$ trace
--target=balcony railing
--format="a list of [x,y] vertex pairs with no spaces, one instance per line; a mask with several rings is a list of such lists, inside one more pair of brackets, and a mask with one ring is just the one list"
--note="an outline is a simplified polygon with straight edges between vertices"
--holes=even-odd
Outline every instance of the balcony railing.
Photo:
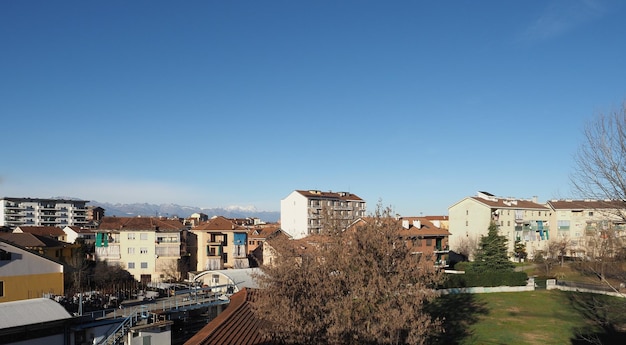
[[435,246],[434,248],[434,252],[437,253],[448,253],[449,251],[449,246],[447,245],[443,246]]

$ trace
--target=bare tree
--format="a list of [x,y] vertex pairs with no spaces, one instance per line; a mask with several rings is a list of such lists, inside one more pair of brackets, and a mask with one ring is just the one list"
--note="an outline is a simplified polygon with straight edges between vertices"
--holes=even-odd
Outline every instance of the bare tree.
[[[600,114],[585,127],[583,141],[575,157],[575,163],[576,167],[570,179],[575,190],[581,197],[602,200],[626,200],[626,102],[619,110],[608,114]],[[626,208],[613,208],[613,205],[608,205],[607,209],[613,209],[614,214],[622,220],[626,220]]]
[[473,260],[476,254],[479,247],[479,239],[474,236],[468,236],[459,240],[459,241],[455,250],[460,254],[470,260]]
[[440,321],[432,318],[424,309],[425,303],[437,297],[433,287],[441,280],[441,274],[431,262],[414,253],[396,234],[402,223],[390,216],[390,210],[379,207],[374,216],[347,229],[337,228],[325,228],[320,235],[294,241],[283,241],[284,247],[276,248],[278,253],[272,265],[262,266],[263,274],[257,277],[261,287],[260,296],[255,303],[255,314],[269,325],[268,332],[275,338],[287,343],[310,344],[423,344],[428,340],[428,336],[440,330]]

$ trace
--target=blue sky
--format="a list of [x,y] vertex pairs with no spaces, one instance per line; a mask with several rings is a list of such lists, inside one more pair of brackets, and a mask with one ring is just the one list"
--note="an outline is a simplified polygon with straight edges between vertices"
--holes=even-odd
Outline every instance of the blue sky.
[[379,199],[402,215],[445,214],[450,205],[481,190],[502,196],[547,199],[573,197],[568,179],[574,167],[573,156],[582,139],[581,128],[597,114],[615,110],[626,98],[626,3],[619,1],[211,1],[0,1],[0,141],[3,151],[0,167],[0,196],[33,197],[69,196],[104,202],[174,203],[202,207],[252,206],[264,211],[279,211],[280,200],[296,189],[349,191],[365,198],[371,211]]

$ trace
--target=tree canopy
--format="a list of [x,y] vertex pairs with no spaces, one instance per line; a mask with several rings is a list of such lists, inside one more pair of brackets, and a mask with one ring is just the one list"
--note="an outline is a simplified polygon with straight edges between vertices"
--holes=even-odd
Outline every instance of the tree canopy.
[[489,272],[493,272],[512,271],[514,267],[513,263],[509,260],[507,250],[507,243],[508,241],[505,236],[499,235],[497,227],[495,223],[491,222],[488,229],[488,234],[485,236],[481,236],[479,247],[477,251],[475,259],[471,266],[473,271],[478,273]]
[[279,254],[273,265],[261,267],[264,273],[257,278],[262,289],[254,308],[258,317],[271,326],[266,330],[274,337],[288,343],[311,344],[424,344],[430,335],[440,330],[440,321],[432,318],[424,309],[424,304],[437,296],[433,288],[441,280],[441,274],[429,260],[412,251],[396,233],[401,226],[399,221],[391,217],[389,209],[382,210],[380,205],[375,215],[345,229],[325,229],[320,235],[303,239],[274,243]]

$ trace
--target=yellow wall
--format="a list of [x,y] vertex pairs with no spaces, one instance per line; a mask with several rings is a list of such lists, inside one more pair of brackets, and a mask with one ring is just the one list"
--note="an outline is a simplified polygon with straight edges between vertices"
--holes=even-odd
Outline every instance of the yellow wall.
[[4,289],[4,295],[0,298],[0,302],[5,302],[43,297],[43,294],[49,293],[56,295],[63,295],[63,275],[62,271],[57,273],[39,274],[16,276],[8,276],[0,277],[0,281],[3,281]]

